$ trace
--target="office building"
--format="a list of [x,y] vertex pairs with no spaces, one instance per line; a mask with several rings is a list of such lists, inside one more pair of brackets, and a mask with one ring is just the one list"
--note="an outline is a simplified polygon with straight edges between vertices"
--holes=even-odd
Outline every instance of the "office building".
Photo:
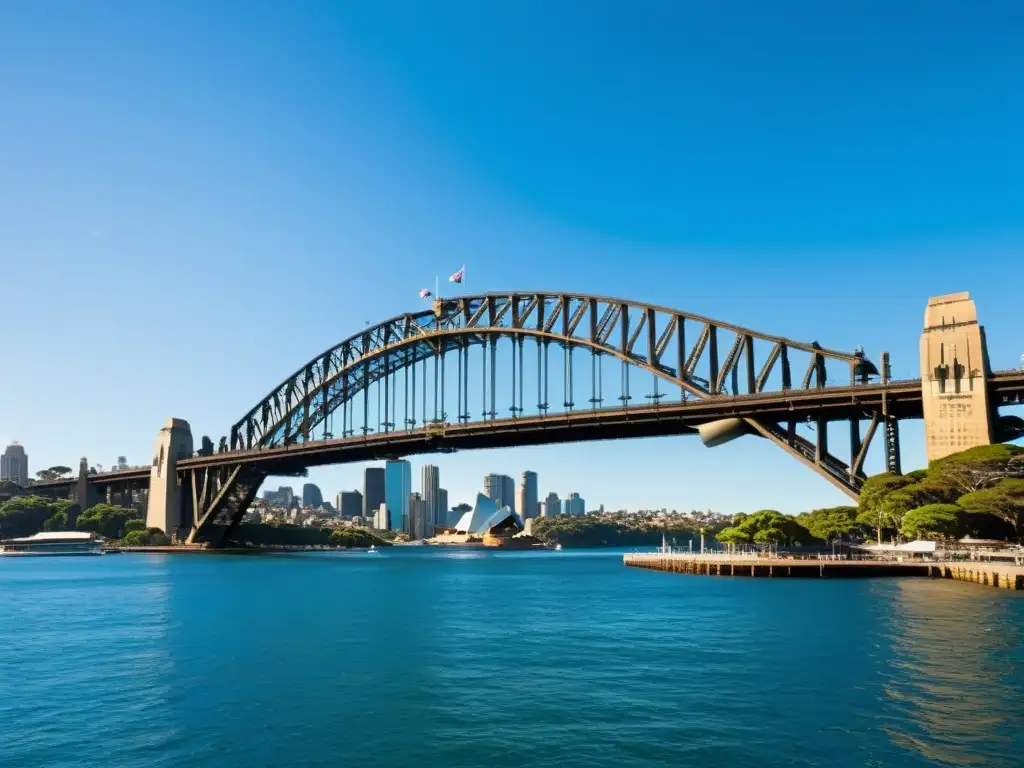
[[312,483],[307,483],[303,485],[302,494],[302,508],[316,509],[323,505],[323,497],[321,491],[317,485]]
[[490,474],[485,477],[484,490],[484,495],[496,503],[498,507],[507,506],[515,512],[515,485],[513,479],[509,476],[497,474]]
[[545,502],[546,512],[546,516],[557,516],[562,513],[561,506],[561,502],[558,496],[555,492],[550,492],[546,498]]
[[339,492],[336,496],[336,505],[339,515],[344,518],[353,518],[363,515],[363,495],[357,490]]
[[388,512],[386,503],[382,502],[373,516],[374,526],[377,530],[388,530]]
[[570,493],[565,501],[565,514],[571,516],[581,516],[585,514],[585,501],[580,497],[578,493]]
[[429,523],[427,503],[421,494],[415,492],[410,495],[408,521],[406,533],[414,540],[424,539],[433,535],[432,525]]
[[518,499],[516,508],[524,521],[537,515],[538,509],[538,496],[537,473],[530,471],[526,471],[522,473]]
[[439,487],[439,470],[437,466],[427,464],[422,466],[421,475],[421,495],[425,508],[425,513],[431,526],[438,524],[440,511],[438,495]]
[[449,506],[447,489],[442,488],[438,488],[438,499],[435,525],[444,527],[448,525]]
[[542,501],[538,503],[538,517],[547,517],[548,515],[546,502]]
[[[374,520],[381,504],[385,502],[385,469],[377,467],[369,467],[364,470],[363,489],[362,493],[363,503],[363,516]],[[384,529],[388,528],[385,524]]]
[[264,491],[263,498],[268,505],[275,507],[282,507],[289,510],[293,505],[295,499],[293,489],[288,486],[281,486],[275,491],[270,490]]
[[411,483],[411,464],[405,460],[391,460],[386,463],[385,470],[385,501],[387,509],[388,521],[387,528],[396,531],[406,531],[408,526],[409,500],[412,492]]
[[28,484],[28,457],[23,447],[18,442],[11,442],[0,457],[0,480],[7,480],[25,488]]

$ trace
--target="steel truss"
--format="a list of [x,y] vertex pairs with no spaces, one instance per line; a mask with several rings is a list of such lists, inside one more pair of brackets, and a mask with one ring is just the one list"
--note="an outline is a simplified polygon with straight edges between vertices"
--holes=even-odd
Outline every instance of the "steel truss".
[[[879,372],[861,351],[849,353],[767,334],[669,308],[603,296],[527,292],[460,297],[436,301],[431,309],[397,316],[357,333],[316,357],[278,385],[231,428],[231,450],[259,450],[329,437],[327,417],[340,412],[343,436],[374,431],[368,421],[369,389],[374,385],[384,382],[382,431],[395,430],[398,424],[397,372],[405,373],[405,428],[416,426],[417,383],[422,389],[421,421],[448,419],[443,404],[445,360],[457,359],[459,381],[456,419],[468,422],[470,349],[481,348],[483,420],[496,418],[495,373],[498,340],[512,339],[512,415],[524,412],[523,342],[531,339],[537,343],[537,411],[546,414],[550,406],[547,378],[551,344],[565,350],[563,409],[574,409],[572,349],[588,349],[593,357],[610,356],[623,362],[619,401],[628,408],[631,399],[629,369],[649,372],[655,379],[653,401],[666,396],[657,389],[657,380],[679,387],[681,400],[827,387],[830,365],[846,368],[841,385],[861,383]],[[745,419],[750,432],[765,437],[854,497],[863,481],[863,460],[880,420],[888,437],[896,422],[883,415],[850,411],[850,461],[843,461],[829,452],[827,423],[819,419],[814,442],[796,433],[797,422],[773,423],[751,418]],[[590,405],[595,408],[606,401],[596,365],[592,369]],[[426,413],[428,378],[433,363],[434,414]],[[863,440],[860,434],[860,420],[872,420]],[[358,426],[357,396],[362,396],[362,426]],[[442,402],[439,411],[437,395],[439,377]],[[412,399],[412,419],[409,415],[410,376]]]

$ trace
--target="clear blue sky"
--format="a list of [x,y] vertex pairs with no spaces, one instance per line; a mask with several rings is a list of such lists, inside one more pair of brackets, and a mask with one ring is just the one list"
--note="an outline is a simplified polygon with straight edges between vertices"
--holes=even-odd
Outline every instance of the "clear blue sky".
[[[219,436],[272,386],[314,355],[371,322],[421,306],[415,292],[466,263],[470,291],[536,288],[617,295],[662,304],[836,348],[892,351],[896,376],[916,376],[918,336],[928,295],[968,289],[977,301],[995,367],[1015,367],[1024,348],[1019,314],[1024,233],[1024,45],[1024,6],[1017,2],[560,2],[118,2],[38,2],[0,5],[0,440],[21,440],[35,469],[88,456],[93,463],[149,462],[155,433],[169,415],[189,419],[195,434]],[[470,497],[487,471],[538,470],[542,492],[578,490],[594,505],[799,511],[845,498],[773,447],[752,439],[708,451],[694,437],[458,454],[439,461],[453,503]],[[359,484],[359,466],[313,471],[326,496]],[[924,463],[920,424],[905,427],[905,466]]]

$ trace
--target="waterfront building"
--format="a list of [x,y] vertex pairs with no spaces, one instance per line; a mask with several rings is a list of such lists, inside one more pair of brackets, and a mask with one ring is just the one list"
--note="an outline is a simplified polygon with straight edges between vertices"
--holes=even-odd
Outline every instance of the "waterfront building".
[[542,501],[538,503],[538,517],[547,517],[548,515],[546,503]]
[[499,506],[496,502],[483,494],[479,492],[473,509],[463,514],[455,526],[458,533],[463,534],[482,536],[496,530],[508,531],[514,529],[521,530],[522,527],[515,512],[506,505]]
[[484,494],[499,506],[508,506],[515,512],[515,485],[513,479],[507,475],[493,474],[485,475],[484,490]]
[[431,526],[439,524],[439,516],[441,509],[439,505],[439,469],[436,465],[424,464],[421,469],[421,495],[425,508],[426,517]]
[[545,500],[547,516],[557,516],[562,513],[561,502],[556,492],[550,492]]
[[405,532],[414,540],[426,539],[433,534],[432,526],[429,522],[428,506],[425,498],[419,493],[414,492],[410,496],[409,503],[408,524]]
[[518,499],[516,509],[524,521],[537,515],[538,509],[538,488],[537,473],[529,470],[522,473]]
[[322,506],[323,502],[322,492],[316,484],[310,483],[303,484],[302,495],[302,508],[318,508]]
[[438,499],[436,520],[434,525],[443,527],[448,525],[449,508],[448,495],[447,489],[442,488],[438,488]]
[[8,480],[22,487],[27,487],[29,478],[28,467],[28,457],[23,446],[16,442],[11,442],[0,457],[0,480]]
[[381,504],[385,502],[385,469],[378,467],[369,467],[364,470],[362,498],[363,502],[363,516],[372,519],[376,516]]
[[362,515],[363,505],[363,495],[357,490],[351,491],[342,491],[337,494],[336,505],[339,515],[345,518],[353,518]]
[[387,509],[388,522],[386,527],[391,530],[400,531],[406,531],[408,526],[409,500],[412,492],[411,483],[411,464],[406,460],[388,460],[385,466],[385,501]]
[[585,500],[580,497],[578,493],[573,492],[569,494],[565,502],[565,514],[571,516],[581,516],[585,514]]
[[374,528],[378,530],[388,530],[388,512],[386,503],[382,502],[373,516],[374,524]]

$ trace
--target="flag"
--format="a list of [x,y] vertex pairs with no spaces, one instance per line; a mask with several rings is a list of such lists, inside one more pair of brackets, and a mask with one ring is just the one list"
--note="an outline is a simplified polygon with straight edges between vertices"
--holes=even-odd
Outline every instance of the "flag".
[[465,269],[465,264],[460,269],[449,277],[449,281],[455,283],[462,283],[464,277]]
[[427,289],[423,289],[419,292],[419,296],[422,300],[432,296],[432,292]]

